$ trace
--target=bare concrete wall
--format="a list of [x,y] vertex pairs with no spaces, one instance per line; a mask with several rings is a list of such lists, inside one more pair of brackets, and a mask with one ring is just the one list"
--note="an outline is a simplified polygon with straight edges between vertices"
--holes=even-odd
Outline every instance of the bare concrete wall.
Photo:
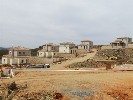
[[87,50],[83,49],[78,49],[77,52],[78,55],[82,54],[86,54],[87,52]]
[[133,44],[128,44],[128,48],[133,48]]
[[77,56],[75,54],[71,54],[63,53],[59,53],[58,55],[59,57],[63,57],[68,59],[75,58]]
[[101,47],[102,51],[104,49],[115,49],[122,48],[122,46],[113,46],[113,47],[109,45],[105,45],[107,46],[103,46]]
[[[113,46],[113,47],[109,45],[105,45],[107,46],[103,46],[101,47],[102,51],[104,49],[119,49],[124,47],[121,46]],[[129,45],[123,48],[133,48],[133,44],[127,44]]]
[[59,61],[59,58],[46,58],[34,57],[30,57],[29,62],[32,64],[52,64],[54,62]]

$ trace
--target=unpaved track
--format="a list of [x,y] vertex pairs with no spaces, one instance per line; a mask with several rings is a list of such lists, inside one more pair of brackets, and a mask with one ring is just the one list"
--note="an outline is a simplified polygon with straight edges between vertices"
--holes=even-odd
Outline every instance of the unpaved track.
[[64,69],[65,67],[66,66],[67,66],[74,63],[81,62],[85,61],[86,60],[95,56],[96,52],[95,48],[93,51],[95,52],[91,53],[87,53],[87,55],[83,57],[77,58],[71,59],[73,60],[68,60],[64,62],[60,63],[62,64],[51,65],[51,68],[49,69]]

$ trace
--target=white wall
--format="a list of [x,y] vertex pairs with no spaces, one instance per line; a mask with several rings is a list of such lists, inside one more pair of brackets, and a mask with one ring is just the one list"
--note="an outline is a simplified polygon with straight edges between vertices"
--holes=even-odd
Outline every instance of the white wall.
[[9,59],[5,57],[2,57],[2,64],[8,64],[9,63]]
[[70,51],[69,46],[65,45],[60,45],[59,48],[59,53],[70,53]]
[[[88,46],[83,46],[79,45],[78,48],[78,49],[86,49],[87,47]],[[84,48],[84,47],[85,47],[86,48]]]
[[[29,63],[25,60],[30,58],[10,58],[2,57],[2,64],[12,64],[10,65],[14,64],[18,64],[22,63],[23,60],[23,63]],[[5,58],[5,62],[4,60]]]

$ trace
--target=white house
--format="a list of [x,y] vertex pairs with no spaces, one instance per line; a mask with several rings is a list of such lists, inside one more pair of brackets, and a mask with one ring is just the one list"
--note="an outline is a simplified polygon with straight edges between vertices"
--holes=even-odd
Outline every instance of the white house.
[[73,54],[77,53],[77,49],[74,43],[70,42],[63,42],[65,43],[60,43],[59,48],[59,53],[69,53]]
[[81,41],[81,43],[82,44],[78,45],[78,49],[83,49],[88,51],[93,48],[93,42],[89,40],[85,40]]
[[29,63],[29,58],[31,55],[31,50],[27,48],[19,46],[18,47],[14,47],[9,49],[9,54],[7,55],[3,55],[2,60],[2,64],[11,64],[9,65],[15,64],[19,65],[20,64],[24,64]]

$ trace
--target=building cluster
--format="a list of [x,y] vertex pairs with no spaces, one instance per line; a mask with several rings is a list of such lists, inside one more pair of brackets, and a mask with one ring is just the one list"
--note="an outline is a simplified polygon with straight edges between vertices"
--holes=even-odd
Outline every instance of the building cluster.
[[132,43],[132,38],[126,37],[121,37],[123,38],[118,38],[113,42],[110,43],[112,47],[122,46],[123,47],[127,46]]
[[[18,65],[32,63],[40,64],[51,63],[55,62],[60,61],[61,58],[68,58],[79,57],[81,55],[91,51],[92,48],[95,48],[92,41],[88,40],[84,40],[80,42],[82,43],[78,45],[77,45],[72,42],[64,42],[57,45],[58,44],[51,43],[47,43],[42,46],[42,49],[37,51],[37,55],[35,57],[31,56],[31,49],[19,46],[17,47],[13,47],[9,49],[9,51],[8,55],[3,55],[2,60],[2,64]],[[121,37],[123,38],[118,38],[114,41],[112,42],[108,45],[104,45],[100,46],[100,49],[111,49],[128,48],[133,48],[132,38],[126,37]]]
[[11,64],[9,65],[15,64],[28,63],[29,63],[29,58],[31,55],[31,50],[27,48],[19,46],[18,47],[14,47],[9,49],[9,51],[8,55],[3,55],[2,60],[2,64]]
[[[61,53],[63,55],[64,55],[68,54],[66,55],[74,55],[75,57],[79,54],[77,53],[82,50],[82,51],[89,52],[93,47],[93,42],[89,40],[83,40],[80,45],[77,45],[72,42],[65,42],[61,43],[58,45],[57,45],[53,43],[47,43],[42,46],[42,49],[37,51],[37,55],[35,55],[39,58],[37,59],[42,58],[40,59],[45,58],[46,60],[46,58],[50,59],[55,58],[59,58]],[[19,46],[17,47],[13,47],[9,49],[9,54],[7,55],[3,55],[2,60],[2,64],[18,65],[22,64],[26,64],[30,63],[30,60],[32,56],[31,55],[31,50],[27,48]]]
[[114,49],[127,48],[133,48],[132,38],[126,37],[120,37],[122,38],[117,38],[116,40],[112,42],[108,45],[105,45],[101,46],[101,49]]

